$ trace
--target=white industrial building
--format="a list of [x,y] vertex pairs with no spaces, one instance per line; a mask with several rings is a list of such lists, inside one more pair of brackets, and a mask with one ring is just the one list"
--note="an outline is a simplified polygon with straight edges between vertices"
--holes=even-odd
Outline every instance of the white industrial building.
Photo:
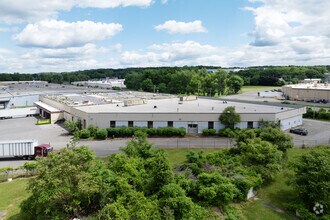
[[99,80],[95,80],[81,81],[73,82],[70,84],[75,85],[80,85],[93,87],[109,89],[114,89],[112,88],[116,87],[121,89],[126,88],[125,83],[124,85],[125,79],[113,79],[107,78],[105,79]]
[[306,108],[298,106],[278,105],[263,103],[258,103],[202,98],[192,97],[178,97],[171,95],[134,92],[120,92],[116,93],[97,93],[77,94],[55,95],[41,97],[36,107],[43,105],[43,111],[49,112],[51,118],[53,111],[57,119],[64,118],[68,120],[80,120],[84,128],[93,125],[102,128],[125,126],[154,127],[182,127],[186,129],[187,133],[201,133],[203,129],[208,128],[220,129],[225,127],[219,121],[219,117],[226,107],[231,106],[235,106],[236,112],[240,114],[242,121],[234,126],[238,128],[253,128],[258,127],[261,120],[273,122],[280,121],[281,129],[284,130],[297,126],[302,125],[302,114],[306,113]]

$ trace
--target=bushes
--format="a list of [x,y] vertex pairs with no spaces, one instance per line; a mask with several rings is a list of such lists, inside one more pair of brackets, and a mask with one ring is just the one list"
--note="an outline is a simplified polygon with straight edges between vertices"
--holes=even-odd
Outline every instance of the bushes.
[[84,129],[79,131],[76,131],[75,134],[76,136],[82,139],[87,139],[91,137],[97,139],[101,140],[105,140],[107,138],[108,134],[107,130],[105,129],[101,129],[96,127],[90,126],[92,127],[88,127],[88,129]]
[[105,129],[97,129],[97,130],[95,134],[95,139],[104,140],[107,138],[108,134],[107,130]]
[[164,127],[158,128],[135,127],[129,127],[121,126],[123,127],[112,128],[108,128],[106,129],[108,133],[108,137],[114,138],[115,137],[129,137],[133,136],[136,131],[141,131],[145,133],[150,136],[161,136],[170,137],[175,136],[184,137],[186,134],[186,130],[183,128]]
[[79,132],[79,137],[83,139],[86,139],[90,137],[91,136],[91,132],[87,129],[84,129]]
[[202,133],[204,137],[205,136],[215,136],[216,134],[216,130],[214,129],[203,129]]
[[321,107],[318,111],[314,111],[312,108],[308,108],[306,113],[302,116],[305,118],[312,118],[324,120],[330,121],[330,110],[327,111],[326,109],[322,108]]
[[240,133],[240,129],[234,129],[226,128],[224,129],[220,129],[218,134],[220,135],[218,136],[224,137],[228,137],[233,138],[238,137],[236,136]]

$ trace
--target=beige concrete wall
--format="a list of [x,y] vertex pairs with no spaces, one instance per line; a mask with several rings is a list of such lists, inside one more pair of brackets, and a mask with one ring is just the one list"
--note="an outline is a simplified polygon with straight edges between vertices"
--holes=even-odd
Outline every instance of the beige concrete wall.
[[51,124],[53,124],[57,121],[63,119],[64,115],[63,112],[59,112],[61,113],[52,113],[51,116]]
[[283,87],[283,92],[288,96],[290,100],[297,100],[306,101],[315,100],[317,101],[323,99],[328,100],[326,101],[330,102],[330,86],[328,90],[324,89],[320,89],[310,88],[311,89],[305,88],[292,88],[288,86],[284,86],[286,87]]

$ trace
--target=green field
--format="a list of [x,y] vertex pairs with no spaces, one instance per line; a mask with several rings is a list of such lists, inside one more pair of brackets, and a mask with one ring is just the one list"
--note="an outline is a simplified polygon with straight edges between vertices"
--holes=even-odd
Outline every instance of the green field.
[[22,201],[28,197],[28,193],[26,190],[28,179],[22,178],[23,179],[18,179],[11,181],[13,182],[8,182],[0,183],[0,212],[1,210],[3,215],[5,214],[4,218],[0,215],[0,219],[8,219],[13,220],[18,219],[22,219],[19,215],[20,210],[19,205]]
[[256,91],[263,91],[275,89],[279,89],[282,87],[278,86],[243,86],[241,90],[242,93]]
[[179,164],[184,162],[186,158],[186,154],[190,151],[196,152],[201,151],[202,151],[207,154],[208,153],[214,152],[220,150],[218,149],[164,149],[165,151],[168,155],[169,160],[172,165]]

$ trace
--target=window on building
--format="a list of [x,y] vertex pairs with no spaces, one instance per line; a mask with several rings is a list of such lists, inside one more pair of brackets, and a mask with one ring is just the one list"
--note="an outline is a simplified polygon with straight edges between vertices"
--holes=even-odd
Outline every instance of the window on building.
[[148,121],[148,128],[153,128],[153,121]]
[[248,121],[247,124],[247,128],[253,128],[253,121]]
[[209,121],[208,124],[208,129],[214,129],[214,122],[213,121]]
[[116,121],[110,121],[110,126],[111,128],[115,128],[116,126]]
[[167,126],[169,127],[173,127],[173,121],[168,121],[167,125],[168,124]]
[[133,121],[128,121],[128,127],[133,127],[134,125]]

